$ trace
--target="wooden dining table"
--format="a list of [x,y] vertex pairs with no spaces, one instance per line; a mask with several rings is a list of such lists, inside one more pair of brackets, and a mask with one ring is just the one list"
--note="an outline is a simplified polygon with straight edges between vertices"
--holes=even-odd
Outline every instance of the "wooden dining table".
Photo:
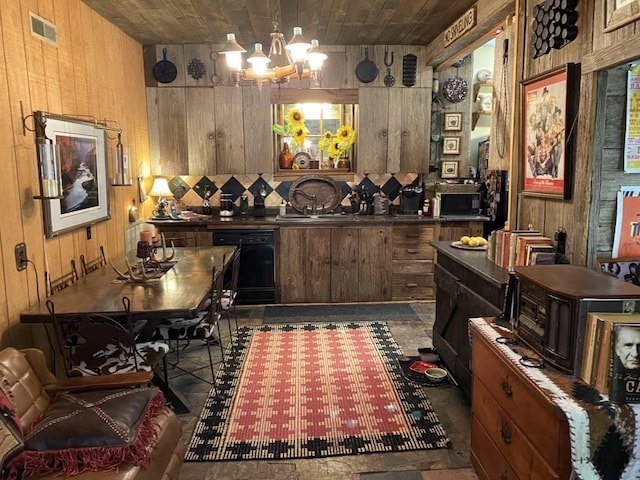
[[[109,265],[81,278],[74,284],[51,297],[55,307],[55,314],[61,316],[75,316],[90,313],[96,313],[117,317],[125,315],[122,299],[126,295],[130,300],[132,318],[159,319],[185,317],[195,317],[203,304],[208,298],[211,286],[213,268],[225,268],[230,265],[236,246],[212,246],[210,247],[183,247],[175,248],[175,254],[172,260],[176,264],[159,278],[143,282],[125,281],[119,280],[116,271]],[[48,323],[52,321],[44,298],[20,314],[20,323]],[[114,265],[121,271],[126,271],[126,264],[123,258],[113,260]],[[136,258],[129,258],[130,262],[136,262]]]
[[[114,269],[109,265],[81,278],[77,282],[49,298],[53,302],[56,316],[77,316],[100,313],[115,318],[122,318],[126,316],[122,300],[126,295],[130,300],[130,308],[132,319],[145,319],[152,327],[155,320],[171,318],[194,318],[210,297],[213,269],[217,268],[225,269],[231,264],[236,246],[211,246],[209,247],[185,247],[175,248],[175,254],[171,261],[176,263],[160,277],[142,282],[121,279]],[[46,304],[45,298],[21,313],[20,318],[21,323],[51,324],[52,319]],[[188,405],[179,393],[172,389],[170,385],[161,385],[176,411],[188,411]],[[121,271],[126,271],[125,257],[113,260],[114,265]],[[161,375],[156,375],[156,381],[163,382]],[[136,261],[136,257],[129,257],[130,263]]]

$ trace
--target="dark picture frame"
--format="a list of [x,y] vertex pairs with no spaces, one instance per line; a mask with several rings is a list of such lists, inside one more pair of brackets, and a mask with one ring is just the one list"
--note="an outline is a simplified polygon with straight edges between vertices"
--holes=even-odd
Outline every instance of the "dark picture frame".
[[522,193],[527,195],[567,199],[571,199],[576,136],[576,129],[580,72],[580,64],[569,63],[561,67],[521,82],[522,90],[523,128],[522,134],[523,182]]
[[46,238],[51,238],[60,234],[102,221],[110,219],[106,146],[106,131],[95,127],[94,123],[48,114],[45,130],[46,135],[58,148],[62,173],[63,198],[59,200],[48,200],[43,203],[43,212]]

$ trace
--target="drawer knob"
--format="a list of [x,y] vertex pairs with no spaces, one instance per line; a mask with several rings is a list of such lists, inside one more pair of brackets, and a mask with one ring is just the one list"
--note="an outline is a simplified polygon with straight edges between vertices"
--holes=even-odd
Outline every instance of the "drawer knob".
[[501,435],[502,439],[505,444],[510,444],[511,442],[511,433],[509,428],[506,424],[501,427]]
[[419,238],[420,236],[420,234],[416,233],[408,233],[407,235],[406,233],[406,238]]
[[416,249],[407,249],[407,253],[412,254],[418,253],[418,250]]
[[407,283],[406,286],[408,288],[416,288],[418,286],[417,283]]
[[508,380],[508,378],[504,378],[501,385],[504,393],[507,397],[511,397],[513,396],[513,392]]

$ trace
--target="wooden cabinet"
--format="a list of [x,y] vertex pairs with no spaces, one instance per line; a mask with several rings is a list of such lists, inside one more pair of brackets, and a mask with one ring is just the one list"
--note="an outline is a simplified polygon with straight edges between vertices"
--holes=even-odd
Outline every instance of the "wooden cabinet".
[[454,241],[459,240],[463,235],[472,236],[483,236],[483,231],[484,221],[470,221],[468,222],[456,222],[448,223],[450,222],[441,223],[440,226],[439,240],[449,240]]
[[433,267],[434,251],[430,243],[436,237],[437,225],[426,226],[418,225],[394,226],[392,246],[393,253],[392,260],[392,300],[434,299]]
[[431,104],[431,88],[412,88],[396,89],[395,88],[362,88],[359,93],[360,119],[357,141],[358,153],[357,172],[424,172],[429,164],[429,154],[430,122],[428,121]]
[[537,388],[528,377],[507,358],[490,339],[479,331],[473,322],[470,329],[473,348],[472,355],[473,386],[472,409],[471,460],[480,479],[568,479],[571,473],[568,423],[562,412],[541,389]]
[[470,349],[468,327],[469,318],[481,316],[490,316],[506,322],[505,314],[510,308],[507,301],[507,292],[509,281],[508,271],[499,267],[486,258],[486,252],[462,250],[451,247],[450,241],[440,241],[433,244],[436,250],[435,280],[436,288],[436,317],[433,329],[433,343],[443,361],[466,395],[471,397]]
[[330,302],[331,298],[330,278],[331,274],[331,228],[284,227],[279,229],[278,262],[277,287],[281,303]]
[[[260,90],[254,87],[233,87],[217,86],[212,88],[177,87],[147,88],[150,157],[154,159],[152,173],[166,175],[211,175],[227,173],[238,173],[273,172],[273,161],[272,142],[269,89]],[[264,145],[269,146],[265,152]]]
[[391,235],[391,227],[320,227],[316,228],[302,227],[281,227],[279,231],[278,276],[278,284],[280,303],[326,303],[331,302],[338,303],[364,301],[382,301],[391,299],[390,276],[391,254],[389,246]]
[[174,247],[193,247],[210,246],[213,244],[212,237],[212,233],[206,226],[198,227],[194,227],[187,229],[181,226],[177,227],[169,225],[165,222],[154,223],[159,231],[165,235],[165,242],[169,247],[173,241]]

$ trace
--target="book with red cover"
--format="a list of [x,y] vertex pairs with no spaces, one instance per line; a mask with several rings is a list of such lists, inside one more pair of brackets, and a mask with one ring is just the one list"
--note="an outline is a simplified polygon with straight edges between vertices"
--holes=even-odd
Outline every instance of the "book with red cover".
[[515,262],[515,266],[525,266],[527,258],[527,245],[552,245],[552,241],[549,237],[537,235],[538,236],[518,236],[517,240]]

